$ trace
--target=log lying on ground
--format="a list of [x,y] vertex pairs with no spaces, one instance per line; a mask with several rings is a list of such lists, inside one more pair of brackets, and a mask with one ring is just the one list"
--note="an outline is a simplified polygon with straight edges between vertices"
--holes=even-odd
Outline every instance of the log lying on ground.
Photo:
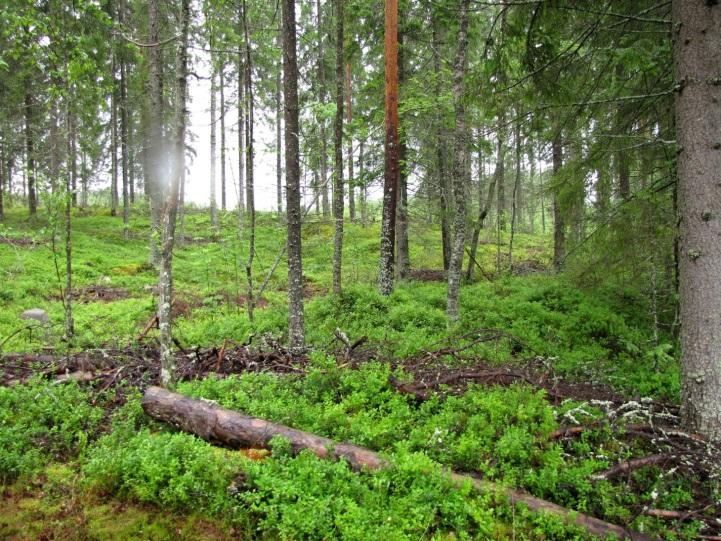
[[[235,411],[222,408],[209,401],[193,399],[158,387],[151,387],[146,390],[142,402],[143,409],[149,416],[168,423],[212,443],[217,443],[233,448],[257,447],[268,448],[271,439],[276,436],[288,438],[295,453],[307,449],[323,459],[345,459],[354,470],[374,470],[391,466],[388,462],[369,449],[345,443],[339,443],[327,438],[261,419],[245,416]],[[491,493],[507,498],[512,505],[522,504],[532,511],[549,513],[586,530],[591,534],[604,538],[610,536],[620,539],[651,541],[650,537],[584,514],[573,511],[539,498],[487,481],[456,473],[450,473],[451,480],[459,487],[469,483],[480,492]]]

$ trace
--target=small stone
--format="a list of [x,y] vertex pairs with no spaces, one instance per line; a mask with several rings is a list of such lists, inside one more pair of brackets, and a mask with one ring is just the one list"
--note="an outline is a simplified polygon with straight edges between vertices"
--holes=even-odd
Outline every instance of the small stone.
[[49,317],[46,311],[42,309],[36,308],[24,310],[20,316],[21,319],[29,319],[37,321],[41,324],[47,324],[49,321]]

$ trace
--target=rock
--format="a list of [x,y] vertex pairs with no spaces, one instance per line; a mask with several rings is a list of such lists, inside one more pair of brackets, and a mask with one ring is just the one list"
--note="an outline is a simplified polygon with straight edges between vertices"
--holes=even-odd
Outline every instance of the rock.
[[21,319],[29,319],[37,321],[41,324],[46,324],[50,321],[47,313],[44,309],[34,308],[33,309],[25,310],[20,316]]
[[111,279],[109,276],[105,276],[105,275],[100,277],[99,282],[103,284],[109,284],[111,283]]

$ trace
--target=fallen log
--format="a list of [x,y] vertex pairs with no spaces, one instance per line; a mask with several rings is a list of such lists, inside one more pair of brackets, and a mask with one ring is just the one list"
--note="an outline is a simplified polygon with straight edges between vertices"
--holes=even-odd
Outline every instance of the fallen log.
[[[198,436],[207,441],[235,448],[259,447],[268,449],[272,437],[281,436],[288,439],[295,454],[306,448],[322,459],[345,459],[355,471],[374,470],[391,466],[387,461],[371,450],[348,443],[339,443],[327,438],[261,419],[245,416],[235,411],[222,408],[210,401],[195,399],[157,387],[149,387],[142,398],[142,406],[146,414]],[[488,481],[449,471],[450,479],[459,487],[469,483],[480,492],[494,494],[508,499],[512,505],[523,504],[533,512],[546,512],[559,517],[566,522],[584,529],[590,534],[604,538],[611,536],[618,539],[629,539],[635,541],[649,541],[653,538],[535,497]]]
[[623,474],[627,474],[644,467],[652,465],[659,465],[674,460],[674,457],[666,454],[657,454],[649,456],[623,461],[615,465],[606,471],[593,475],[592,478],[598,480],[608,480]]

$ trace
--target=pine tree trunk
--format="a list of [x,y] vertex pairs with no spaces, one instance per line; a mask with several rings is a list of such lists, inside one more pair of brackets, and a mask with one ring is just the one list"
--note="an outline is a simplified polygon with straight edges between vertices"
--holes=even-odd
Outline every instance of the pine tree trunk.
[[128,119],[127,80],[126,65],[125,61],[121,59],[120,68],[120,106],[121,134],[120,138],[121,150],[122,184],[123,212],[123,235],[125,240],[129,239],[129,224],[130,204],[129,179],[128,132],[129,134]]
[[284,136],[285,146],[287,235],[288,269],[289,340],[293,349],[303,348],[304,340],[303,277],[302,269],[301,248],[300,174],[299,144],[298,66],[297,66],[295,0],[282,0],[283,31],[284,101],[284,115],[286,128]]
[[[281,96],[282,86],[281,78],[282,72],[282,65],[278,65],[276,75],[275,101],[276,103],[276,179],[277,201],[277,211],[279,216],[283,213],[282,197],[282,130],[281,126],[282,122],[282,100]],[[281,41],[282,25],[279,20],[278,44],[280,49],[282,45]]]
[[334,150],[335,158],[333,204],[333,211],[335,224],[333,266],[333,290],[335,294],[340,295],[342,288],[342,258],[344,219],[343,153],[344,77],[344,34],[343,19],[344,15],[343,0],[334,0],[336,15],[336,109],[334,129]]
[[110,198],[110,216],[117,216],[118,199],[118,161],[117,157],[118,151],[118,105],[116,72],[117,72],[115,53],[112,54],[111,70],[113,86],[111,92],[111,118],[110,122],[111,132],[111,143],[110,147],[111,157],[111,175]]
[[[152,265],[158,265],[160,257],[158,241],[160,225],[161,185],[161,178],[162,162],[164,150],[163,113],[161,59],[159,47],[150,47],[148,51],[149,85],[150,102],[149,121],[150,125],[147,131],[146,154],[145,160],[148,164],[145,181],[150,202],[151,216],[150,255]],[[149,36],[150,43],[156,43],[160,42],[159,33],[159,25],[158,0],[149,0],[148,5],[150,31]]]
[[386,0],[385,5],[385,163],[383,208],[381,232],[379,284],[379,290],[382,295],[388,295],[393,291],[394,281],[394,258],[397,196],[399,180],[398,104],[398,9],[397,0]]
[[360,198],[361,220],[362,227],[366,227],[368,223],[367,198],[367,189],[365,179],[365,165],[364,161],[365,159],[364,150],[365,142],[362,138],[359,144],[359,177],[362,183],[360,187]]
[[[242,50],[238,53],[237,64],[237,70],[238,74],[237,87],[238,98],[237,105],[238,138],[238,221],[239,232],[241,232],[243,227],[243,216],[245,209],[245,156],[246,152],[245,143],[245,84],[244,80],[245,76],[244,59],[245,52]],[[242,4],[238,3],[238,23],[239,33],[244,33]]]
[[[443,263],[444,271],[448,271],[450,262],[451,244],[451,234],[449,221],[450,210],[449,193],[445,157],[445,142],[446,136],[443,124],[441,109],[439,108],[435,121],[436,136],[432,144],[436,146],[436,171],[437,185],[440,201],[441,236]],[[434,72],[439,75],[441,71],[441,45],[438,30],[441,24],[436,21],[435,12],[433,12],[431,18]],[[436,88],[436,97],[440,96],[442,91],[442,83],[439,76]]]
[[674,0],[672,4],[675,79],[680,89],[676,94],[676,118],[678,149],[679,262],[682,370],[682,413],[688,428],[721,442],[721,282],[717,276],[721,264],[721,146],[718,142],[721,131],[721,87],[717,83],[719,71],[718,53],[721,49],[721,5],[716,1]]
[[454,235],[448,274],[447,313],[450,323],[456,323],[459,318],[459,298],[461,275],[464,252],[466,231],[466,211],[467,161],[468,157],[467,142],[467,131],[464,101],[464,79],[466,68],[466,59],[468,43],[468,12],[470,0],[462,0],[461,5],[458,41],[458,49],[453,68],[453,90],[455,121],[453,173],[453,190],[455,202],[454,227]]

